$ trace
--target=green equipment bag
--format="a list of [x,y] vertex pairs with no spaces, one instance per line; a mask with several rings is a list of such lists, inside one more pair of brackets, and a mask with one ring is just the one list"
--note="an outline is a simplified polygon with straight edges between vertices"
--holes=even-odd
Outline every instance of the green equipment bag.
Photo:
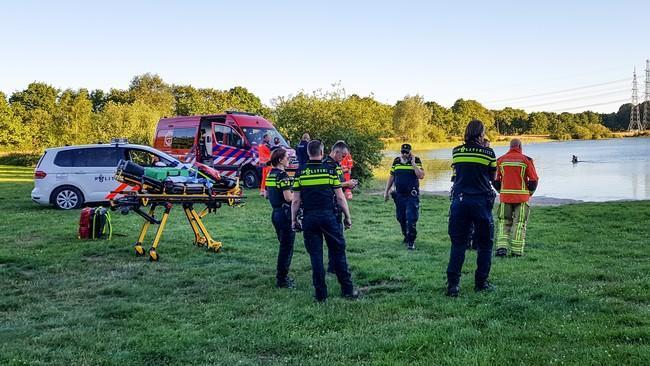
[[112,237],[112,228],[110,212],[105,208],[100,206],[95,209],[91,220],[92,224],[91,227],[91,231],[92,239],[106,239],[110,240]]
[[189,169],[184,169],[165,167],[144,167],[144,176],[161,181],[165,180],[165,178],[172,176],[178,176],[189,177]]

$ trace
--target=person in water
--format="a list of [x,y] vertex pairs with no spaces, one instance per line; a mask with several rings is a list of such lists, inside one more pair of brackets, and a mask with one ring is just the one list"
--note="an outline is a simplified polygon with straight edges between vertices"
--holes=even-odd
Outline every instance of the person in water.
[[575,164],[579,162],[578,157],[576,155],[572,155],[572,163]]

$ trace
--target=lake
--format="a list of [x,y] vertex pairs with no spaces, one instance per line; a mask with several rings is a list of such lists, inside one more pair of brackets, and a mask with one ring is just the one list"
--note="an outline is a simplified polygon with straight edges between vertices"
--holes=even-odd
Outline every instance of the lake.
[[[583,140],[526,144],[522,147],[524,154],[533,158],[540,180],[535,196],[587,201],[640,200],[650,199],[650,138],[639,137],[597,140]],[[415,151],[425,162],[426,176],[422,185],[422,191],[435,192],[449,191],[451,172],[448,168],[450,164],[451,148]],[[508,150],[508,146],[494,146],[498,158]],[[398,155],[399,151],[386,151],[386,156],[390,158]],[[576,164],[571,163],[572,154],[578,156],[580,162]]]

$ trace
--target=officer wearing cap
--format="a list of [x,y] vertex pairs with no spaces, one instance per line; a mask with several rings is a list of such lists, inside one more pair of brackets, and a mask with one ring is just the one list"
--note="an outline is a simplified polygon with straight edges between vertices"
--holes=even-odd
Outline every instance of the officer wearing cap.
[[289,163],[289,158],[285,149],[276,149],[271,155],[270,161],[272,168],[266,179],[267,197],[273,209],[271,218],[280,244],[277,258],[276,277],[276,287],[281,288],[294,288],[293,280],[288,275],[293,253],[295,234],[291,226],[291,205],[292,199],[291,184],[291,180],[285,170]]
[[[419,180],[424,178],[424,172],[420,159],[411,153],[412,148],[410,144],[403,144],[401,147],[401,155],[395,158],[392,165],[384,194],[385,202],[392,195],[396,208],[396,216],[397,220],[400,224],[405,244],[408,250],[414,250],[417,233],[416,225],[419,217]],[[392,185],[395,184],[395,190],[391,192]]]
[[[311,140],[307,147],[309,159],[304,169],[299,171],[294,180],[294,195],[292,203],[292,228],[297,229],[302,228],[305,246],[310,256],[312,268],[312,278],[315,291],[315,299],[319,302],[324,302],[328,296],[323,259],[323,237],[327,245],[330,259],[333,264],[335,273],[340,284],[343,297],[353,299],[358,298],[358,293],[354,289],[346,258],[343,229],[337,218],[337,204],[344,215],[344,224],[347,229],[351,227],[351,217],[336,169],[322,163],[323,155],[323,144],[317,140]],[[302,206],[303,216],[302,225],[297,222],[298,210]]]

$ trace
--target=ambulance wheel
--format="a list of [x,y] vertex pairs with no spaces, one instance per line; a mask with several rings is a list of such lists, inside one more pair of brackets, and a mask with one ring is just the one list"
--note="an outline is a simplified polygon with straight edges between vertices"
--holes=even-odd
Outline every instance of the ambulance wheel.
[[247,188],[254,188],[258,187],[260,183],[260,179],[255,168],[251,167],[248,168],[242,172],[242,178],[243,185]]
[[154,248],[150,248],[148,253],[149,257],[149,261],[153,262],[157,262],[160,258],[160,257]]
[[81,208],[84,202],[84,198],[80,190],[74,187],[70,186],[62,186],[53,191],[51,198],[51,201],[56,208],[65,210],[76,209]]

